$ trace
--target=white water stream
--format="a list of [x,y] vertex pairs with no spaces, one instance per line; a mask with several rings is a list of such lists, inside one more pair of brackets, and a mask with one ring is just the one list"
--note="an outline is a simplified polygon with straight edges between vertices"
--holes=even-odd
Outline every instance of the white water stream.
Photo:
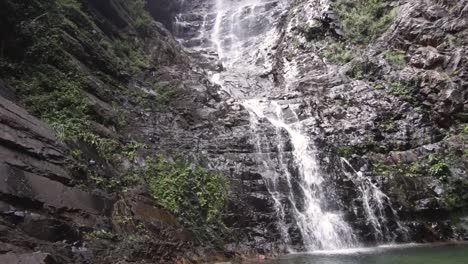
[[[351,228],[343,219],[340,212],[324,211],[324,199],[322,185],[324,180],[316,160],[311,142],[305,133],[297,117],[294,123],[288,123],[283,116],[283,109],[295,106],[291,105],[279,105],[276,101],[261,97],[244,96],[236,99],[250,112],[253,135],[259,135],[258,127],[261,120],[266,120],[275,128],[276,137],[270,140],[275,140],[278,145],[277,161],[282,169],[280,173],[270,173],[266,179],[268,189],[275,202],[277,212],[282,222],[282,235],[285,242],[289,243],[291,239],[284,223],[285,213],[284,195],[290,205],[290,211],[299,230],[306,250],[347,248],[355,245],[356,241]],[[270,46],[274,44],[277,39],[278,35],[274,26],[277,21],[266,16],[268,8],[281,10],[286,1],[239,0],[241,1],[216,0],[215,8],[216,12],[216,17],[212,34],[212,41],[221,62],[227,73],[235,73],[238,79],[250,79],[254,74],[269,70],[272,64],[267,55]],[[292,145],[292,155],[294,165],[297,169],[297,175],[293,175],[284,157],[284,151],[281,146],[285,144],[284,140],[289,140]],[[236,97],[236,93],[231,88],[237,86],[231,84],[228,90],[224,85],[224,73],[213,75],[213,81],[222,86],[231,96]],[[285,179],[289,190],[285,193],[280,190],[281,176]],[[262,143],[260,137],[255,136],[257,152],[262,153]],[[283,140],[282,135],[283,130],[287,132],[288,138]],[[299,186],[300,193],[295,193],[294,184]],[[265,164],[271,164],[272,160],[259,160]],[[270,159],[264,155],[258,155],[259,159]],[[296,204],[299,199],[301,205]]]
[[[299,103],[278,99],[277,91],[287,92],[297,78],[294,61],[284,63],[285,69],[284,88],[278,89],[274,81],[264,74],[272,71],[274,63],[274,55],[279,37],[278,26],[287,11],[291,0],[212,0],[212,10],[207,10],[203,17],[196,40],[207,39],[209,43],[193,48],[198,50],[205,49],[207,54],[216,53],[223,72],[212,73],[212,82],[221,86],[224,91],[249,111],[251,129],[257,153],[257,161],[266,171],[263,176],[270,194],[274,201],[279,220],[281,236],[289,251],[293,251],[290,225],[298,227],[305,250],[329,250],[351,248],[359,245],[351,227],[345,221],[341,212],[327,206],[324,183],[328,180],[322,173],[316,158],[316,150],[307,133],[304,125],[296,113]],[[376,231],[376,239],[383,237],[385,226],[384,199],[388,199],[375,185],[365,180],[363,176],[356,172],[351,173],[344,170],[347,177],[352,180],[359,190],[368,221]],[[275,155],[270,155],[271,149],[264,145],[277,145]],[[328,0],[315,1],[320,5],[328,5]],[[351,166],[347,161],[343,159],[342,166]],[[269,131],[273,130],[275,135],[265,134],[265,130]],[[175,21],[181,25],[185,22]],[[285,148],[289,143],[291,148]]]

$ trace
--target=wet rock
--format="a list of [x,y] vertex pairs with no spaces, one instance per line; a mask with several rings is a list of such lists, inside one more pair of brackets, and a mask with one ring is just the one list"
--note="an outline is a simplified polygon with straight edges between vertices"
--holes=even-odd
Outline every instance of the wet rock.
[[60,209],[77,210],[81,210],[99,215],[100,214],[108,215],[109,214],[112,203],[109,199],[77,189],[65,186],[58,182],[27,172],[16,169],[4,164],[0,164],[0,182],[4,183],[0,187],[0,193],[24,199],[28,199],[32,202],[37,202]]
[[444,65],[444,64],[446,60],[445,56],[442,55],[438,53],[437,49],[433,47],[421,47],[420,49],[419,47],[411,57],[411,59],[409,63],[413,66],[418,68],[429,69],[433,69],[440,66]]
[[129,192],[128,198],[128,203],[134,219],[141,221],[147,228],[156,234],[167,239],[183,242],[187,242],[192,240],[191,234],[181,226],[174,215],[173,215],[161,206],[156,204],[147,194],[138,189],[134,189]]
[[39,216],[34,214],[28,214],[24,219],[18,226],[23,232],[32,237],[42,240],[54,242],[61,241],[75,242],[80,240],[81,236],[78,231],[71,226],[66,222],[55,219],[48,218]]
[[[259,120],[257,131],[252,130],[248,111],[237,102],[245,98],[265,96],[281,104],[280,110],[286,123],[302,127],[313,144],[308,149],[316,155],[325,179],[327,207],[342,212],[359,237],[366,242],[394,241],[395,233],[401,236],[396,215],[391,209],[390,199],[414,241],[432,241],[451,237],[450,224],[439,200],[444,191],[440,181],[430,177],[408,177],[402,174],[374,175],[372,161],[389,160],[384,165],[415,162],[426,154],[439,153],[446,146],[437,143],[445,137],[439,126],[442,122],[448,127],[455,123],[456,115],[465,111],[466,52],[464,47],[453,48],[446,44],[447,31],[455,34],[466,27],[466,10],[461,2],[449,12],[434,1],[401,1],[397,22],[383,36],[368,47],[361,47],[373,66],[364,70],[361,80],[355,80],[358,74],[349,74],[358,61],[342,66],[325,62],[314,48],[315,42],[307,42],[299,31],[309,20],[314,41],[330,34],[338,38],[343,35],[335,14],[311,1],[297,1],[286,7],[273,0],[251,7],[240,7],[237,28],[225,26],[220,28],[220,46],[232,51],[225,57],[236,56],[239,47],[246,52],[244,68],[232,73],[224,58],[219,59],[212,37],[216,13],[212,12],[213,2],[201,0],[185,1],[149,0],[148,7],[154,17],[165,25],[154,22],[144,40],[147,56],[156,65],[140,76],[131,76],[127,73],[119,73],[124,89],[143,91],[161,84],[177,88],[178,94],[166,111],[148,111],[137,103],[129,102],[126,94],[121,99],[129,112],[129,127],[117,132],[113,129],[117,116],[106,97],[107,83],[90,80],[89,103],[100,122],[92,123],[94,130],[107,137],[137,139],[146,144],[148,153],[182,152],[214,169],[223,171],[231,179],[231,192],[224,218],[233,235],[227,239],[229,249],[238,252],[269,252],[284,248],[281,230],[284,226],[295,248],[303,249],[303,238],[293,216],[294,210],[288,195],[294,193],[299,201],[304,194],[297,182],[300,173],[294,162],[293,145],[286,130],[278,130],[266,119]],[[0,204],[0,213],[9,224],[0,225],[0,237],[14,232],[29,243],[21,244],[22,248],[34,248],[35,243],[53,248],[50,242],[73,242],[74,253],[87,252],[107,253],[114,243],[102,242],[101,247],[89,248],[81,244],[75,226],[91,230],[98,226],[106,226],[112,211],[113,220],[120,214],[134,217],[156,236],[176,243],[163,246],[166,253],[186,249],[178,242],[189,242],[192,238],[180,225],[175,217],[141,191],[131,190],[126,200],[115,203],[105,194],[78,188],[64,168],[63,159],[67,149],[55,139],[52,130],[17,106],[0,98],[0,153],[4,154],[0,162],[0,199],[7,201]],[[102,23],[105,38],[130,30],[132,19],[112,1],[83,1]],[[378,219],[388,228],[381,237],[369,221],[359,191],[359,182],[354,179],[358,173],[390,197],[385,199]],[[381,54],[398,48],[407,51],[409,66],[400,71],[388,66]],[[285,216],[281,216],[269,191],[271,178],[277,179]],[[409,93],[391,90],[390,83],[420,79],[421,84]],[[335,149],[350,145],[350,168],[345,169]],[[155,253],[134,242],[135,251],[124,251],[133,259]],[[91,56],[84,54],[77,39],[70,39],[76,48],[77,61],[86,61]],[[214,72],[223,76],[225,91],[209,81]],[[136,230],[134,226],[114,222],[114,230],[124,233]],[[0,82],[0,95],[13,99],[10,89]],[[187,47],[196,47],[196,51],[181,49],[169,30]],[[92,168],[101,166],[101,162],[94,157],[86,159]],[[246,41],[232,49],[235,39],[231,36],[245,37]],[[0,253],[16,250],[13,245],[0,246]],[[291,173],[292,183],[288,183],[283,174],[286,169]],[[297,210],[304,210],[303,202],[297,201]],[[132,35],[132,39],[142,41],[138,35]],[[109,170],[108,176],[114,176],[115,171]],[[262,34],[270,28],[272,34]],[[277,115],[274,108],[269,115]]]
[[8,253],[3,255],[0,255],[0,263],[17,264],[59,264],[55,260],[50,254],[39,252],[34,252],[36,253],[16,254],[12,253]]

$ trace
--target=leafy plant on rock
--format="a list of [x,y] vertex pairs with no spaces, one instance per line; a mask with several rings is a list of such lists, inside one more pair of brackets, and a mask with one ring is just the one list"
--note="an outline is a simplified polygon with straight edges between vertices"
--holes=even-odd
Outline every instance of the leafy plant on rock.
[[349,62],[353,59],[355,54],[353,52],[347,45],[345,42],[333,42],[324,47],[320,52],[320,55],[325,58],[329,60],[330,62],[340,64],[344,64]]
[[381,0],[339,0],[334,3],[334,9],[338,15],[347,38],[352,42],[356,44],[366,45],[386,31],[395,18],[397,10],[389,6],[387,1]]
[[228,195],[228,180],[223,174],[206,170],[198,166],[194,166],[187,162],[181,159],[171,162],[161,156],[154,160],[148,160],[143,172],[145,181],[152,196],[166,208],[176,215],[181,223],[195,233],[197,238],[201,241],[219,241],[219,236],[223,234],[225,229],[222,219],[222,214]]
[[451,173],[450,170],[448,163],[442,158],[438,156],[434,155],[430,155],[429,158],[429,166],[430,164],[429,171],[430,175],[438,178],[442,181],[447,181]]

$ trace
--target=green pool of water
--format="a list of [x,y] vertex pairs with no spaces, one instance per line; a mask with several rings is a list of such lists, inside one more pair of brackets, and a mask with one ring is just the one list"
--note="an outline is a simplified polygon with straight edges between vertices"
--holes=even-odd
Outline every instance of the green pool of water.
[[267,260],[256,263],[275,264],[468,264],[468,244],[464,243],[455,243],[451,244],[414,245],[384,246],[372,248],[350,249],[334,251],[320,251],[304,254],[293,254],[273,260]]

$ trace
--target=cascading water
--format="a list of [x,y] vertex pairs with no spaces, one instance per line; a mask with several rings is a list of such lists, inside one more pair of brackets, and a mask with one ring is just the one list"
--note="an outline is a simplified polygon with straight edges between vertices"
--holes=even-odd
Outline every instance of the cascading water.
[[[290,243],[291,238],[285,225],[285,208],[286,204],[290,207],[289,211],[294,221],[294,225],[298,227],[305,250],[324,249],[334,249],[350,247],[354,245],[356,240],[350,227],[343,219],[340,212],[324,210],[325,204],[322,186],[324,180],[320,173],[319,167],[314,156],[310,140],[304,133],[298,118],[294,118],[293,123],[288,123],[283,115],[283,109],[294,105],[281,105],[277,102],[268,99],[268,93],[275,88],[273,82],[263,81],[260,85],[255,75],[269,70],[272,64],[268,55],[269,47],[276,41],[278,34],[273,26],[279,21],[275,21],[270,17],[264,15],[269,9],[271,13],[280,12],[285,1],[273,1],[251,0],[238,1],[216,0],[215,8],[216,14],[212,36],[212,40],[220,61],[226,70],[213,76],[213,80],[219,84],[232,96],[240,100],[242,105],[250,112],[253,135],[259,134],[257,130],[260,120],[266,120],[275,128],[278,147],[276,159],[280,166],[280,173],[269,173],[265,178],[269,191],[275,202],[277,212],[279,216],[283,239],[286,243]],[[292,160],[295,171],[290,168],[285,157],[288,153],[281,147],[286,139],[292,143]],[[268,155],[258,155],[259,162],[267,167],[273,163]],[[250,82],[262,87],[245,92],[240,91],[235,87],[249,86]],[[256,136],[256,146],[259,153],[263,153],[261,140]],[[283,140],[282,131],[287,131],[287,138]],[[281,187],[281,181],[286,182],[286,187]],[[294,189],[294,185],[298,186],[299,190]],[[240,83],[247,81],[247,85]],[[228,86],[224,84],[230,82]]]
[[[275,53],[281,35],[278,30],[282,18],[287,15],[290,0],[206,0],[203,9],[202,19],[198,24],[198,34],[187,35],[184,40],[192,48],[212,59],[216,54],[218,69],[211,73],[212,81],[221,86],[223,91],[249,111],[252,136],[256,150],[255,156],[259,167],[263,168],[262,175],[273,201],[279,219],[278,223],[281,237],[290,252],[296,249],[306,250],[347,248],[357,246],[357,238],[337,206],[330,206],[328,199],[334,191],[329,188],[330,179],[321,173],[316,157],[316,151],[306,129],[311,124],[304,124],[298,114],[301,102],[288,99],[298,92],[290,89],[298,78],[297,62],[285,60],[281,62],[284,68],[282,85],[278,85],[271,73],[276,62]],[[383,203],[379,203],[380,198],[384,199],[384,194],[374,185],[369,185],[369,181],[359,180],[354,176],[353,181],[361,195],[369,223],[375,228],[377,239],[384,231],[381,225],[385,223],[383,216]],[[328,0],[319,0],[316,5],[328,6]],[[183,26],[183,22],[177,20],[178,24]],[[372,198],[378,202],[371,204]],[[351,180],[351,175],[345,172]],[[297,247],[298,242],[303,247]]]
[[369,178],[367,178],[360,172],[356,171],[347,159],[341,158],[342,171],[354,184],[359,191],[360,197],[368,224],[374,229],[373,233],[375,241],[381,242],[386,241],[394,241],[396,237],[397,233],[391,233],[387,226],[388,221],[386,213],[386,208],[389,208],[393,217],[396,221],[395,222],[398,227],[396,230],[403,238],[403,240],[407,240],[407,229],[399,222],[397,213],[392,205],[389,197],[378,188],[375,183],[371,182]]
[[[293,147],[293,159],[299,171],[299,177],[293,178],[290,171],[284,163],[281,149],[279,149],[278,161],[282,164],[282,172],[288,184],[289,190],[289,201],[292,205],[292,210],[296,223],[300,230],[305,247],[309,250],[318,249],[335,249],[349,247],[353,245],[355,240],[351,229],[348,225],[337,212],[328,212],[322,209],[322,203],[323,199],[321,186],[324,180],[320,174],[316,160],[310,148],[311,145],[307,137],[301,133],[300,122],[296,122],[292,124],[286,124],[282,112],[282,108],[277,102],[266,100],[252,99],[243,101],[243,105],[257,118],[268,120],[277,130],[278,139],[282,130],[286,130]],[[300,186],[304,205],[301,211],[296,204],[296,198],[292,188],[292,180],[298,181],[298,185]],[[279,179],[268,179],[274,182],[270,187],[273,194],[279,193],[276,187]],[[276,196],[274,200],[280,200]],[[278,142],[280,146],[282,142]]]

